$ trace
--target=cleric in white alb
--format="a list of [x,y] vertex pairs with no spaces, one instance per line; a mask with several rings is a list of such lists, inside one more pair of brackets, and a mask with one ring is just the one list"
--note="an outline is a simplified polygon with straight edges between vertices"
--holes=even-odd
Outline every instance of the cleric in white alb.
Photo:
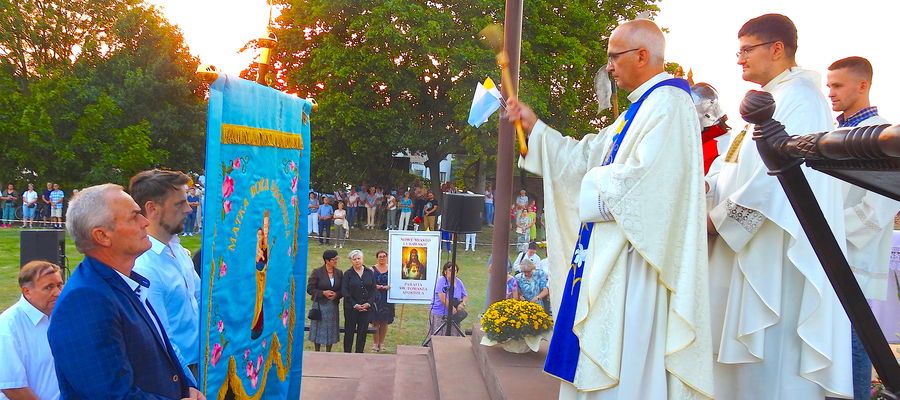
[[[527,107],[512,98],[509,103],[510,120],[521,119],[525,130],[530,130],[528,155],[518,161],[522,168],[543,176],[551,274],[556,323],[544,371],[561,379],[560,399],[680,399],[712,397],[713,390],[713,361],[709,330],[708,311],[704,186],[699,123],[686,80],[673,79],[663,71],[665,39],[657,26],[648,20],[634,20],[618,26],[609,40],[609,70],[621,88],[629,91],[630,109],[608,128],[577,141],[548,127]],[[580,248],[572,257],[577,242]]]
[[[713,318],[713,340],[719,343],[716,367],[716,399],[820,400],[827,396],[852,396],[850,357],[850,327],[849,322],[778,180],[770,176],[757,151],[752,128],[735,135],[718,172],[710,171],[710,233],[719,235],[711,241],[709,262]],[[784,15],[768,14],[749,20],[739,31],[738,64],[743,66],[743,80],[757,83],[774,97],[776,104],[774,119],[784,125],[787,134],[794,135],[831,130],[830,111],[822,94],[818,74],[796,67],[797,32],[792,22]],[[842,190],[838,180],[804,167],[803,171],[838,243],[845,246]]]

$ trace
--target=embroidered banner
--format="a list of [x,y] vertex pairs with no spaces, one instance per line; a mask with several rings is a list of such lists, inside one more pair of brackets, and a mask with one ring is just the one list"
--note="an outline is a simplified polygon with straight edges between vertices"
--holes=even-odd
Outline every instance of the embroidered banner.
[[306,268],[306,211],[298,199],[306,199],[309,187],[310,102],[243,79],[222,75],[210,86],[206,152],[206,194],[204,208],[202,260],[200,387],[208,399],[297,399],[300,392],[304,323]]

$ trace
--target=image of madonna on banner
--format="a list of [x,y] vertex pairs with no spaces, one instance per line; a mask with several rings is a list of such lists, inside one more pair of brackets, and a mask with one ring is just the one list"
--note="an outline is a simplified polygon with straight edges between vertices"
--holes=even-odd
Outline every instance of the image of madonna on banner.
[[438,273],[440,250],[440,232],[434,231],[391,231],[389,235],[390,261],[388,302],[393,303],[416,304],[428,304],[432,302],[434,286],[439,273]]
[[221,74],[210,87],[206,152],[206,191],[202,234],[201,349],[199,387],[209,399],[298,399],[300,394],[304,323],[303,315],[307,257],[306,208],[303,204],[309,191],[310,117],[312,103],[247,80]]

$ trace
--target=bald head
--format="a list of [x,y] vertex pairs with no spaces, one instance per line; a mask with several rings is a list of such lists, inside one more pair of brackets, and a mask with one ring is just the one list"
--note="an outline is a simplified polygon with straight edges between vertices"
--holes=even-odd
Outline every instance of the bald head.
[[609,40],[607,69],[616,80],[618,86],[628,91],[632,91],[651,78],[664,71],[665,39],[662,32],[656,24],[649,20],[640,19],[622,23],[614,30]]
[[650,64],[654,65],[660,68],[664,68],[665,39],[663,34],[659,27],[652,21],[644,19],[638,19],[623,23],[616,28],[612,34],[612,38],[621,34],[623,42],[629,45],[629,48],[641,47],[648,50],[650,57]]

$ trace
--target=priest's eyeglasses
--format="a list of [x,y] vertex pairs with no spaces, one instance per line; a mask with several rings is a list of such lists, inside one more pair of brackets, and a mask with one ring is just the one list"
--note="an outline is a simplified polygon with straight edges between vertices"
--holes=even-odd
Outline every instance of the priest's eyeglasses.
[[640,50],[640,48],[635,48],[619,52],[609,53],[608,54],[608,61],[613,63],[616,62],[618,57],[627,53],[635,51]]
[[735,54],[738,59],[745,58],[756,48],[761,46],[773,44],[778,41],[770,41],[768,42],[761,43],[754,45],[748,46],[739,50]]

